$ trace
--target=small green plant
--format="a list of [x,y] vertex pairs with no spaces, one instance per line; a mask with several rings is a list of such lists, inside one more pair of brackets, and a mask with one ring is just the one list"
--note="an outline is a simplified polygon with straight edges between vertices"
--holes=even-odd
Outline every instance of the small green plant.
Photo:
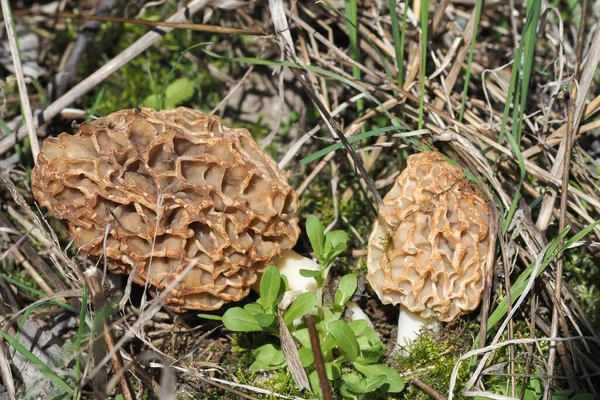
[[[385,347],[374,330],[363,320],[347,322],[342,319],[346,304],[350,300],[357,288],[357,277],[353,273],[341,277],[333,302],[323,303],[323,288],[331,267],[337,256],[347,248],[347,234],[342,231],[332,231],[325,234],[322,223],[314,216],[309,216],[306,223],[307,233],[321,270],[300,270],[301,275],[314,278],[318,287],[317,293],[303,293],[296,297],[287,310],[279,314],[280,305],[288,283],[275,266],[271,266],[266,269],[260,281],[260,298],[255,302],[227,310],[222,317],[200,314],[201,317],[221,320],[228,329],[237,332],[264,332],[280,338],[279,316],[299,345],[298,353],[314,393],[319,393],[319,383],[308,328],[305,323],[296,323],[308,313],[313,314],[328,379],[343,398],[358,399],[369,393],[397,393],[404,389],[404,381],[396,370],[379,362],[385,352]],[[283,369],[286,365],[286,357],[278,344],[267,343],[254,350],[254,360],[250,367],[251,371]]]
[[151,94],[144,99],[141,104],[145,106],[159,110],[160,109],[172,109],[180,105],[189,100],[193,97],[196,86],[194,82],[187,78],[183,77],[172,82],[165,86],[162,93]]

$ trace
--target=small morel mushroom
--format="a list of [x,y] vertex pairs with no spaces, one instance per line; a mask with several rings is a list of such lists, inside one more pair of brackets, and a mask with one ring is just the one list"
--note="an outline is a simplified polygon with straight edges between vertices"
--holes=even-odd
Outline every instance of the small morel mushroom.
[[400,305],[400,315],[398,323],[398,345],[403,346],[416,338],[419,331],[431,320],[450,322],[460,314],[470,312],[479,306],[484,285],[485,261],[488,247],[489,209],[484,199],[473,192],[460,168],[449,164],[441,153],[429,151],[407,157],[407,166],[397,178],[393,187],[385,197],[369,240],[367,261],[369,282],[384,304]]
[[250,287],[272,259],[295,245],[299,235],[297,210],[298,197],[270,156],[257,145],[247,130],[223,127],[218,118],[182,107],[170,111],[155,111],[147,108],[119,111],[90,123],[81,124],[75,135],[65,134],[45,140],[31,179],[34,196],[54,215],[68,222],[70,232],[81,248],[91,255],[100,256],[106,253],[109,269],[119,273],[133,273],[134,282],[144,285],[147,281],[157,290],[174,281],[193,260],[197,263],[164,299],[174,311],[219,309],[225,302],[242,300],[249,292]]

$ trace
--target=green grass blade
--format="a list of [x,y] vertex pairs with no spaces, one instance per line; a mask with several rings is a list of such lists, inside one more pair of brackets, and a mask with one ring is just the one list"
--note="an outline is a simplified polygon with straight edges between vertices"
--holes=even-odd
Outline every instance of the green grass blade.
[[[516,156],[519,164],[520,174],[520,181],[516,192],[503,224],[503,233],[505,233],[510,225],[518,204],[522,183],[525,178],[526,172],[524,160],[520,148],[521,135],[526,103],[528,96],[528,88],[532,70],[533,58],[536,37],[535,34],[539,21],[541,6],[541,0],[530,0],[528,2],[526,22],[524,28],[524,33],[521,39],[515,58],[509,87],[500,130],[499,141],[501,143],[506,133],[512,151]],[[513,123],[511,133],[507,128],[511,105],[513,106],[512,119]]]
[[176,69],[179,65],[187,53],[195,48],[199,47],[204,46],[210,42],[201,42],[188,47],[188,48],[184,49],[182,53],[180,54],[172,68],[171,68],[163,85],[160,98],[160,107],[161,109],[165,101],[166,93],[168,87],[174,74]]
[[[514,305],[527,286],[528,281],[535,268],[535,262],[533,262],[521,273],[515,282],[511,285],[511,304]],[[536,276],[539,276],[552,261],[557,256],[561,253],[562,249],[557,251],[558,246],[568,233],[570,229],[566,228],[549,244],[542,262]],[[498,304],[488,318],[487,325],[486,336],[490,334],[495,326],[508,314],[508,298],[506,295]],[[479,342],[479,333],[473,341],[473,348],[475,348]],[[471,361],[472,365],[476,362],[476,357],[473,357]],[[590,230],[594,228],[592,226]]]
[[540,19],[542,5],[540,0],[531,0],[527,2],[527,17],[524,29],[525,34],[522,40],[524,40],[523,69],[521,87],[520,111],[521,110],[517,132],[515,134],[518,143],[520,144],[522,131],[524,113],[529,91],[529,83],[531,78],[531,74],[533,70],[533,59],[535,50],[537,29]]
[[44,89],[42,85],[38,80],[33,78],[32,76],[28,75],[29,79],[30,78],[31,82],[35,88],[37,93],[40,97],[40,102],[42,103],[42,107],[44,110],[47,106],[47,97]]
[[33,288],[30,287],[16,280],[1,272],[0,273],[0,277],[1,277],[5,280],[11,284],[16,286],[21,289],[25,290],[35,295],[41,297],[39,298],[46,296],[46,293],[40,290]]
[[149,61],[147,59],[146,64],[146,72],[150,83],[150,87],[155,98],[155,105],[158,109],[162,107],[162,100],[161,95],[158,90],[158,88],[154,79],[152,73]]
[[50,368],[46,365],[36,356],[32,353],[26,348],[18,341],[12,337],[2,330],[0,330],[0,335],[17,351],[31,363],[38,367],[43,374],[45,375],[69,394],[73,394],[74,390],[61,378]]
[[575,242],[579,241],[588,234],[599,224],[600,224],[600,220],[596,220],[591,224],[584,228],[572,237],[565,242],[559,251],[560,252],[562,252],[570,248]]
[[11,130],[3,119],[0,118],[0,130],[3,130],[5,134],[5,135],[9,135],[13,132]]
[[[391,21],[391,26],[393,38],[398,73],[397,78],[398,87],[402,87],[403,83],[403,38],[401,39],[399,27],[399,22],[397,13],[396,8],[396,0],[389,0],[389,4]],[[407,8],[405,4],[404,11],[404,16],[405,18]],[[405,32],[405,25],[403,22],[403,36]]]
[[421,6],[421,27],[422,31],[421,40],[421,55],[420,88],[419,114],[418,129],[422,129],[423,125],[424,111],[425,83],[426,71],[426,67],[428,31],[429,14],[428,7],[428,0],[423,0]]
[[[301,164],[307,164],[312,162],[326,155],[331,152],[335,151],[344,147],[343,144],[338,142],[316,152],[300,160]],[[352,144],[367,138],[383,133],[393,131],[397,131],[399,127],[393,126],[386,127],[380,128],[359,134],[355,136],[348,138],[348,142]]]
[[475,14],[475,18],[473,32],[469,48],[469,52],[466,70],[465,81],[463,89],[460,112],[459,117],[459,122],[462,122],[465,108],[468,91],[468,87],[470,82],[471,74],[471,66],[473,59],[474,50],[477,34],[480,19],[483,0],[477,0]]
[[81,373],[80,369],[81,359],[81,345],[83,336],[84,328],[86,325],[85,320],[86,310],[88,298],[88,289],[87,284],[84,284],[83,290],[82,301],[82,306],[80,311],[79,320],[79,324],[75,344],[76,357],[75,360],[75,389],[73,393],[73,400],[77,400],[79,388],[79,383],[81,379]]
[[[393,75],[387,64],[386,59],[379,49],[367,35],[363,32],[358,29],[357,28],[356,32],[360,35],[361,39],[366,41],[368,43],[378,56],[379,59],[387,76],[393,82],[394,80]],[[344,14],[329,4],[325,2],[328,8],[341,17],[346,19],[348,24],[352,24],[352,21],[349,21]]]
[[[542,264],[537,272],[538,277],[547,267],[554,260],[567,250],[576,242],[580,240],[588,234],[600,224],[600,220],[596,220],[566,241],[562,246],[559,246],[569,232],[571,228],[566,228],[550,242],[546,251]],[[512,285],[511,290],[511,300],[513,304],[517,301],[518,297],[522,294],[527,285],[528,280],[535,268],[535,263],[532,263],[523,271]],[[488,319],[487,333],[489,334],[495,325],[506,315],[508,310],[507,303],[507,297],[505,297],[497,306]],[[473,342],[478,344],[478,338]]]
[[[379,100],[363,87],[355,82],[335,73],[313,65],[308,65],[304,67],[310,71],[323,76],[336,80],[349,86],[364,94],[366,98],[380,107],[382,113],[386,115],[397,129],[398,132],[403,132],[407,130],[398,119],[387,110]],[[295,63],[287,61],[279,61],[255,58],[239,57],[227,57],[216,54],[207,50],[202,50],[209,56],[220,59],[225,59],[232,62],[236,62],[245,63],[253,65],[276,66],[280,67],[283,66],[293,68],[303,69],[303,67]],[[413,138],[406,139],[420,149],[424,146],[419,142]]]
[[[26,291],[30,292],[35,295],[41,298],[47,296],[45,292],[28,286],[12,278],[5,274],[0,272],[0,277],[15,286]],[[75,310],[73,307],[66,303],[55,300],[50,300],[46,302],[46,303],[61,307],[69,311],[74,312]]]
[[61,303],[57,301],[43,301],[41,302],[36,302],[26,308],[22,315],[19,325],[18,332],[17,330],[15,338],[18,342],[20,339],[20,335],[23,330],[24,326],[32,312],[37,308],[43,306],[62,306],[63,308],[72,312],[74,309],[65,303]]
[[87,116],[85,121],[87,122],[92,120],[92,116],[95,115],[98,108],[102,102],[104,95],[106,87],[106,85],[103,85],[100,91],[96,97],[92,106],[88,111],[88,116]]
[[[356,62],[360,62],[360,49],[358,45],[358,37],[357,0],[345,0],[345,10],[351,48],[351,56]],[[361,77],[360,69],[355,65],[352,66],[353,76],[356,80],[360,81]],[[362,99],[359,99],[356,103],[358,114],[362,115],[364,107]]]
[[407,22],[408,0],[406,0],[404,4],[403,13],[402,28],[400,42],[400,62],[402,63],[398,64],[399,70],[399,74],[401,79],[399,87],[401,88],[403,87],[404,77],[404,70],[403,66],[405,47],[406,30]]

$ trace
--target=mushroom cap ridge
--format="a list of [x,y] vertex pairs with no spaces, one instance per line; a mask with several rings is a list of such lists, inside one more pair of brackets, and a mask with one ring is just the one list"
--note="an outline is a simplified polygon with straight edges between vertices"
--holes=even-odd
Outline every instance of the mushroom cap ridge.
[[184,107],[159,112],[148,108],[118,111],[89,123],[81,124],[74,136],[66,133],[45,140],[31,177],[33,194],[53,215],[67,222],[72,236],[83,250],[94,256],[103,256],[105,246],[109,269],[119,273],[133,273],[134,282],[141,284],[150,283],[155,291],[168,285],[192,262],[198,262],[167,296],[164,301],[175,311],[219,309],[225,302],[241,300],[273,257],[294,246],[299,236],[297,209],[298,196],[270,156],[259,147],[246,129],[232,129],[222,126],[219,119]]
[[385,197],[368,243],[367,265],[368,269],[367,279],[384,304],[401,304],[423,318],[435,318],[449,323],[459,315],[476,309],[480,302],[484,284],[485,266],[488,244],[489,218],[490,211],[484,199],[473,191],[460,168],[449,164],[442,153],[428,151],[408,156],[407,166],[397,178],[393,187]]

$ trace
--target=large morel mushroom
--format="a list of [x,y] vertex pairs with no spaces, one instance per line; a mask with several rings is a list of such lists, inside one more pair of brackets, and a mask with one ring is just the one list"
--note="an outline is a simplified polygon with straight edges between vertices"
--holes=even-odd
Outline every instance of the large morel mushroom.
[[31,179],[35,198],[55,216],[67,221],[71,234],[83,250],[94,256],[106,254],[111,271],[126,274],[132,272],[134,281],[140,284],[150,283],[155,290],[163,288],[175,279],[193,260],[197,263],[164,299],[174,311],[219,309],[224,302],[237,301],[245,297],[260,273],[274,257],[294,246],[299,236],[297,209],[298,197],[270,156],[257,145],[247,130],[222,127],[219,118],[181,107],[170,111],[156,111],[147,108],[119,111],[90,123],[82,123],[74,136],[66,133],[45,140]]
[[470,187],[461,168],[451,165],[441,153],[429,151],[407,157],[407,166],[397,178],[393,187],[386,195],[369,240],[367,261],[368,269],[367,279],[384,304],[401,304],[398,326],[398,344],[403,346],[415,338],[419,330],[431,320],[449,322],[461,314],[475,310],[480,303],[486,272],[485,262],[488,249],[489,211],[486,201]]

